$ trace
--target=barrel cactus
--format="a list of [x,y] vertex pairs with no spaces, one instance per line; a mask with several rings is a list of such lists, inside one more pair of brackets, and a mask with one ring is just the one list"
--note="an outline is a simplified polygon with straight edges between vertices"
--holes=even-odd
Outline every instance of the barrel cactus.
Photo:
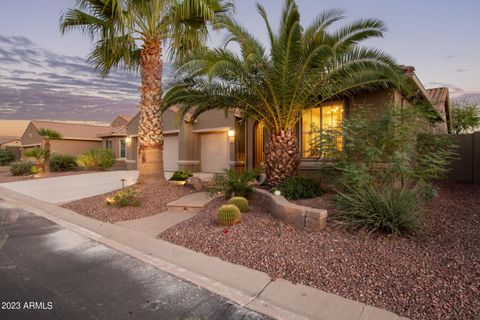
[[231,226],[236,224],[240,222],[241,217],[241,213],[239,208],[234,205],[230,204],[225,204],[227,205],[223,205],[218,209],[217,214],[217,220],[219,225],[226,226]]
[[241,212],[245,212],[249,210],[249,203],[247,199],[243,197],[232,197],[228,202],[228,204],[230,204],[234,205],[239,208]]

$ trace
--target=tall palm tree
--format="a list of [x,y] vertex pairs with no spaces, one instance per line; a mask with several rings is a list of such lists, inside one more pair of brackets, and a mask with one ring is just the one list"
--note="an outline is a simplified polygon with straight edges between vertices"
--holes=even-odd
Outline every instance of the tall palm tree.
[[208,34],[207,23],[215,21],[218,17],[225,16],[233,9],[233,5],[222,0],[78,0],[75,7],[66,11],[61,20],[61,33],[74,29],[79,30],[95,41],[94,47],[88,58],[102,76],[106,76],[113,67],[121,67],[135,71],[139,69],[141,76],[140,124],[139,137],[141,166],[138,183],[165,183],[163,160],[163,130],[160,107],[161,109],[163,54],[163,49],[166,45],[172,58],[201,48]]
[[[285,0],[279,29],[275,33],[271,26],[264,8],[257,3],[258,11],[265,23],[269,40],[268,50],[239,23],[232,19],[225,19],[216,25],[225,29],[228,35],[223,47],[198,53],[178,63],[177,80],[164,96],[164,108],[179,103],[184,114],[192,109],[193,119],[202,113],[214,109],[235,109],[243,111],[244,119],[251,118],[263,123],[270,133],[265,156],[265,169],[269,185],[273,185],[296,173],[300,159],[295,128],[306,110],[320,106],[325,101],[350,95],[360,90],[379,87],[402,86],[403,76],[394,59],[380,50],[360,47],[359,42],[375,37],[381,37],[386,29],[383,22],[377,19],[361,19],[331,32],[327,30],[334,23],[344,18],[342,10],[331,10],[323,12],[306,28],[301,27],[299,9],[294,0]],[[234,42],[239,53],[227,47]]]
[[55,140],[62,139],[62,135],[57,131],[52,129],[45,128],[41,128],[37,130],[37,132],[43,139],[43,157],[44,161],[43,168],[44,172],[47,173],[51,170],[49,170],[49,165],[50,153],[51,145],[50,140]]

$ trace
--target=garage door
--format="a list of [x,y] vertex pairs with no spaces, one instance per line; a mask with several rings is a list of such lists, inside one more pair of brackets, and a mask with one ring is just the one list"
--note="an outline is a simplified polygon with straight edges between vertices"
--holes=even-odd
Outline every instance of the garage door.
[[164,136],[164,170],[167,171],[176,171],[178,168],[178,157],[179,153],[178,136],[176,135],[167,135],[169,136]]
[[225,131],[220,133],[209,133],[201,135],[201,172],[207,172],[218,173],[229,167],[229,144],[227,134]]

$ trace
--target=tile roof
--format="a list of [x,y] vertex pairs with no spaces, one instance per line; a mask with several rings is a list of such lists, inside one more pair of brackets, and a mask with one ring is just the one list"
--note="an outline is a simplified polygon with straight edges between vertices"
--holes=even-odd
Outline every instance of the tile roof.
[[31,122],[37,129],[46,128],[58,131],[62,135],[63,139],[78,140],[95,140],[100,141],[101,139],[97,136],[106,130],[110,126],[106,124],[105,125],[97,124],[90,124],[74,122],[48,121],[49,120],[36,120]]
[[0,136],[0,145],[3,144],[17,140],[20,140],[21,137],[9,136]]
[[446,102],[447,99],[449,94],[449,89],[446,87],[441,87],[437,88],[427,89],[427,93],[428,93],[431,99],[437,106],[445,102]]
[[109,129],[105,131],[98,134],[97,133],[97,137],[103,138],[101,137],[123,136],[127,136],[127,127],[128,123],[121,126],[117,126],[117,127],[110,126]]

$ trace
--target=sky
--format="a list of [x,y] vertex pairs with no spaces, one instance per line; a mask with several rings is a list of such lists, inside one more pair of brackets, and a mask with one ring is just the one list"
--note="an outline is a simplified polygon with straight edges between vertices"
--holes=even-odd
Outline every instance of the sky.
[[[59,31],[59,22],[62,11],[74,5],[74,0],[24,0],[20,1],[0,1],[0,119],[45,119],[107,121],[112,120],[116,114],[133,114],[137,111],[139,96],[138,92],[139,80],[137,75],[124,72],[114,72],[108,79],[101,79],[84,60],[92,46],[88,39],[78,32],[69,33],[62,36]],[[480,1],[476,0],[395,0],[297,0],[304,25],[308,24],[324,9],[338,8],[346,10],[346,19],[332,27],[361,18],[373,17],[383,19],[389,30],[382,39],[369,40],[365,45],[378,48],[394,56],[400,64],[415,66],[417,75],[426,88],[448,86],[454,99],[480,101]],[[267,43],[265,28],[255,9],[255,3],[260,1],[266,8],[273,26],[278,25],[283,0],[236,0],[236,18],[263,42]],[[222,36],[213,34],[209,42],[213,46],[220,44]],[[166,82],[170,76],[171,68],[167,68]]]

